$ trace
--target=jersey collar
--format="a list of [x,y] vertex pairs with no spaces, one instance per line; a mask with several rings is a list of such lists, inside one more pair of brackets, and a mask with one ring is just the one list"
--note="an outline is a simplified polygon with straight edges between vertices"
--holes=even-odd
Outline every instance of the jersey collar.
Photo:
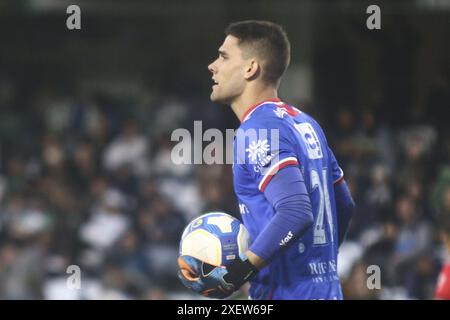
[[274,103],[281,102],[281,99],[275,98],[277,99],[268,99],[258,103],[250,107],[244,114],[241,120],[241,123],[245,122],[255,110],[257,108],[267,103]]

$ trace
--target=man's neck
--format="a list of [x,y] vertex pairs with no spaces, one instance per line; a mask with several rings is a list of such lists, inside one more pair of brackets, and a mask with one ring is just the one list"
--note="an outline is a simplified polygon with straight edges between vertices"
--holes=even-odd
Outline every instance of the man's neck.
[[248,95],[244,94],[230,104],[233,111],[239,120],[242,121],[244,115],[251,107],[256,105],[267,100],[274,99],[278,99],[278,94],[276,89],[272,88],[268,88],[260,91],[256,94],[251,92]]

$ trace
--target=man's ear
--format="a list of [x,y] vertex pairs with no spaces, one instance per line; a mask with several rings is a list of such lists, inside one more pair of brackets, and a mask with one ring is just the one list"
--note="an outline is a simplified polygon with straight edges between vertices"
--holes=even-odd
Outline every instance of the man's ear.
[[250,59],[248,63],[245,66],[245,71],[244,76],[246,80],[250,80],[255,78],[260,74],[261,70],[261,66],[258,61],[254,59]]

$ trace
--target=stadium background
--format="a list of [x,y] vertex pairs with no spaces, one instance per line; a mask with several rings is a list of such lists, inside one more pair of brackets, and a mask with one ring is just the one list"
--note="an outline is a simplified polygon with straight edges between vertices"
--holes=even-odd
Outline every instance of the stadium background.
[[[218,210],[238,215],[229,165],[174,165],[170,160],[170,134],[176,127],[192,129],[194,120],[203,120],[203,128],[236,128],[238,123],[230,109],[209,102],[211,82],[206,66],[215,58],[223,37],[223,29],[231,21],[246,19],[267,19],[283,24],[292,42],[292,61],[281,88],[281,97],[316,117],[323,126],[353,192],[358,207],[346,241],[340,252],[340,270],[346,299],[431,299],[444,254],[437,232],[437,214],[450,214],[450,136],[445,112],[450,105],[450,1],[293,1],[103,1],[1,0],[0,9],[0,299],[163,299],[196,298],[183,289],[175,276],[177,248],[180,234],[187,221],[205,211]],[[82,11],[82,31],[67,31],[65,9],[70,4],[79,4]],[[73,264],[80,265],[82,272],[82,290],[72,291],[66,288],[66,267]],[[381,6],[382,30],[366,29],[366,8],[370,3]],[[368,290],[366,268],[374,263],[382,268],[381,290]]]

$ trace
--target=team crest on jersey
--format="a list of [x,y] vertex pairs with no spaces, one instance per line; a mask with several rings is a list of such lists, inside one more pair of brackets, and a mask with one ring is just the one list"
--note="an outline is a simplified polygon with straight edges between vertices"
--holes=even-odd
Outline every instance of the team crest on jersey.
[[275,108],[277,109],[273,110],[274,112],[279,118],[283,118],[284,116],[285,115],[289,113],[283,108]]
[[248,152],[248,156],[250,163],[254,165],[253,170],[258,173],[262,173],[266,169],[265,167],[271,163],[273,159],[277,156],[279,152],[271,153],[267,154],[270,150],[270,146],[267,139],[263,139],[265,140],[252,141],[249,146],[246,150]]
[[249,147],[245,151],[249,153],[248,154],[249,159],[253,164],[261,162],[265,157],[270,149],[270,146],[267,139],[263,139],[265,140],[252,141],[249,145]]

